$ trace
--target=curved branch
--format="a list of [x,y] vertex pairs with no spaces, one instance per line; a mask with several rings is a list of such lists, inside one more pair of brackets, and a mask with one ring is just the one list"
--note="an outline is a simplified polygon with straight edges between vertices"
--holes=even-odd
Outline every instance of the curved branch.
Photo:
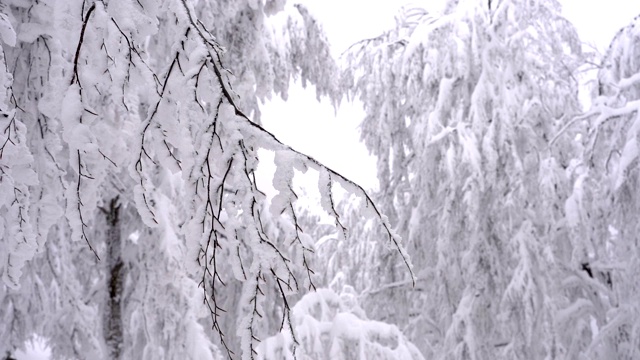
[[323,164],[311,156],[296,150],[281,141],[272,133],[265,129],[260,125],[252,121],[247,115],[242,112],[231,94],[233,90],[227,88],[228,80],[223,79],[222,71],[223,67],[219,54],[215,49],[217,45],[213,40],[209,40],[201,28],[197,25],[185,0],[181,0],[188,17],[190,24],[207,48],[212,47],[215,52],[215,57],[209,49],[210,58],[213,68],[215,74],[221,87],[222,92],[225,99],[233,108],[236,115],[246,121],[246,125],[248,125],[279,147],[297,155],[319,168],[325,169],[330,173],[342,181],[356,188],[365,198],[367,204],[370,204],[377,217],[381,220],[383,227],[389,238],[401,255],[406,266],[411,276],[414,286],[417,279],[414,273],[408,256],[400,244],[400,237],[393,231],[388,223],[384,221],[385,217],[377,207],[372,199],[369,195],[362,187],[338,172]]

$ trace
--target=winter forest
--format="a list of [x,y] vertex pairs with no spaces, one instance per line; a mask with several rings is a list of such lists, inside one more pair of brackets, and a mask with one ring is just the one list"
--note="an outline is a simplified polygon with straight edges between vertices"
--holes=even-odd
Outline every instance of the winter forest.
[[[407,5],[396,14],[394,25],[336,55],[318,18],[305,5],[283,0],[0,0],[0,358],[13,359],[33,341],[45,345],[52,359],[369,359],[373,360],[472,359],[640,359],[640,148],[640,17],[620,29],[603,53],[585,45],[556,0],[444,0],[439,10]],[[377,162],[378,189],[371,190],[275,136],[261,121],[262,104],[274,98],[287,99],[294,81],[315,89],[318,100],[329,101],[336,109],[355,100],[364,106],[360,137]]]

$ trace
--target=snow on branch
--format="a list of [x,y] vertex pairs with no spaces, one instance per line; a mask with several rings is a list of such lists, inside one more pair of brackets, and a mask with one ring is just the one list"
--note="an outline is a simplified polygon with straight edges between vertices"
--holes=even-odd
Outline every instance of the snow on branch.
[[396,326],[377,321],[369,320],[355,300],[351,288],[346,287],[340,295],[329,289],[319,289],[315,292],[306,295],[292,308],[292,321],[289,325],[294,326],[299,338],[292,338],[290,333],[282,332],[267,339],[258,346],[258,359],[296,359],[299,355],[303,358],[322,358],[328,355],[333,359],[411,359],[418,360],[424,358],[414,345],[408,341]]
[[[327,167],[312,157],[294,150],[258,124],[252,121],[239,107],[228,74],[222,63],[222,48],[204,26],[196,20],[192,9],[185,0],[181,0],[186,14],[188,25],[182,44],[176,51],[175,59],[167,74],[165,83],[178,72],[171,72],[174,63],[181,69],[196,69],[199,75],[208,68],[208,76],[198,75],[197,82],[189,85],[194,87],[197,95],[201,86],[214,86],[220,89],[220,96],[216,96],[218,104],[213,114],[213,123],[207,127],[208,134],[206,142],[194,143],[199,149],[196,153],[206,153],[201,164],[192,164],[195,168],[184,168],[190,175],[186,183],[195,185],[194,195],[202,196],[204,207],[196,200],[193,207],[199,214],[200,232],[206,233],[197,256],[204,269],[201,285],[210,305],[214,326],[222,339],[224,335],[217,322],[220,309],[216,304],[216,286],[225,285],[217,270],[217,251],[223,243],[240,240],[241,254],[238,258],[240,268],[245,269],[243,262],[251,263],[249,273],[242,273],[246,277],[252,279],[253,286],[245,283],[244,305],[251,311],[245,311],[244,327],[247,332],[242,334],[242,349],[244,358],[254,358],[254,343],[257,339],[254,333],[255,323],[261,312],[259,304],[263,295],[260,284],[270,277],[280,291],[285,310],[281,327],[290,322],[287,295],[298,290],[298,284],[285,251],[280,248],[275,240],[270,238],[263,224],[266,215],[260,210],[266,199],[255,183],[255,165],[246,162],[257,163],[256,149],[261,148],[275,151],[277,168],[273,186],[280,192],[272,202],[272,216],[288,214],[295,230],[293,245],[302,246],[303,258],[302,266],[309,277],[312,272],[305,254],[311,251],[299,239],[299,226],[293,204],[297,196],[291,186],[294,168],[305,170],[308,166],[328,175],[328,180],[321,192],[322,197],[333,203],[331,190],[336,181],[348,190],[361,194],[380,221],[389,239],[402,256],[411,273],[411,266],[408,254],[401,246],[399,237],[368,195],[362,188],[341,174]],[[240,225],[228,220],[234,215],[222,210],[225,204],[240,204],[234,211],[244,220],[239,228],[230,227]],[[344,231],[334,206],[325,207]],[[236,188],[225,193],[226,183],[232,183]],[[193,112],[202,113],[202,106],[196,103]],[[231,357],[231,349],[227,348],[227,353]],[[137,162],[144,162],[141,155]],[[151,128],[148,122],[144,130]],[[191,72],[184,70],[185,77]]]
[[[7,68],[5,55],[3,51],[0,55],[0,222],[0,274],[5,284],[12,288],[19,288],[23,265],[34,255],[37,247],[36,236],[33,230],[29,213],[31,198],[29,187],[37,185],[38,181],[33,170],[34,158],[26,142],[27,134],[26,127],[19,117],[20,112],[15,108],[11,109],[11,102],[15,106],[15,99],[11,85],[12,78]],[[6,40],[8,30],[4,29],[2,36]]]
[[[226,313],[231,305],[240,307],[240,349],[244,358],[255,358],[257,343],[264,323],[262,305],[267,297],[281,303],[281,330],[290,330],[294,339],[292,295],[304,289],[316,289],[312,264],[315,248],[305,231],[296,204],[298,196],[292,184],[295,171],[317,170],[321,175],[322,205],[344,234],[347,230],[332,197],[336,184],[364,199],[368,212],[380,223],[389,243],[400,253],[415,283],[408,255],[400,239],[370,196],[357,184],[313,158],[286,145],[257,123],[258,113],[242,102],[233,87],[243,88],[223,63],[225,51],[219,39],[198,16],[204,13],[200,8],[215,5],[183,0],[169,0],[161,5],[151,1],[129,2],[64,2],[52,23],[40,18],[48,5],[34,4],[33,25],[16,27],[0,13],[0,38],[4,42],[0,74],[0,257],[0,272],[6,284],[17,288],[25,262],[32,259],[39,245],[54,232],[85,243],[98,260],[105,246],[95,229],[100,207],[117,195],[125,207],[135,208],[140,216],[137,226],[166,231],[167,213],[178,212],[174,232],[184,240],[184,250],[189,261],[182,270],[199,285],[211,324],[228,356],[233,357],[237,342]],[[329,56],[321,34],[308,13],[298,7],[302,22],[292,25],[301,29],[289,39],[294,49],[282,50],[282,59],[295,63],[282,71],[285,79],[299,75],[321,83],[322,93],[331,95],[334,79],[314,73],[315,59],[304,58],[314,45],[323,51],[320,62]],[[256,179],[259,148],[276,152],[276,173],[273,180],[278,194],[273,200],[260,190]],[[261,90],[248,93],[258,99],[267,87],[283,94],[287,88],[274,80],[272,84],[260,84]],[[255,59],[287,47],[246,54],[254,61],[270,64],[268,60]],[[243,287],[240,303],[229,303],[233,286]],[[28,10],[13,4],[9,9],[20,15],[19,22],[29,18]],[[16,37],[22,48],[10,49]],[[58,223],[63,215],[67,222]]]
[[[185,233],[189,253],[195,261],[190,271],[198,277],[204,296],[203,300],[211,315],[211,323],[229,357],[234,356],[221,320],[226,310],[219,296],[231,279],[221,262],[230,263],[234,277],[244,283],[243,309],[245,314],[240,331],[243,357],[252,359],[255,354],[256,328],[265,294],[263,287],[268,281],[277,288],[283,303],[281,327],[292,330],[289,297],[300,290],[296,274],[301,270],[310,289],[314,289],[310,257],[314,248],[301,235],[303,231],[294,204],[298,196],[291,185],[294,169],[305,170],[311,167],[323,174],[322,194],[324,207],[335,219],[337,226],[346,233],[332,199],[333,186],[337,184],[363,197],[368,207],[380,222],[390,242],[400,253],[410,273],[412,268],[408,255],[400,244],[400,239],[368,194],[359,186],[341,174],[327,167],[312,157],[297,151],[283,143],[244,113],[238,104],[229,73],[222,63],[224,49],[197,18],[188,1],[181,0],[183,11],[175,10],[178,31],[166,65],[160,77],[148,66],[139,50],[138,39],[131,34],[101,5],[92,5],[83,17],[82,30],[73,62],[71,85],[66,92],[67,106],[62,121],[68,134],[85,133],[82,137],[63,136],[70,145],[70,152],[77,179],[76,185],[67,192],[74,209],[66,211],[71,224],[91,246],[85,231],[89,223],[85,218],[85,190],[99,186],[90,182],[98,179],[87,158],[97,154],[108,160],[107,165],[120,168],[107,152],[100,149],[95,126],[89,117],[101,114],[88,105],[90,95],[84,81],[86,62],[85,37],[95,37],[96,25],[92,23],[96,17],[104,17],[121,40],[119,50],[105,45],[103,55],[114,62],[114,52],[119,54],[124,75],[105,70],[104,76],[115,83],[111,86],[121,89],[122,100],[116,102],[125,114],[145,103],[128,103],[125,99],[132,94],[129,86],[134,75],[154,85],[155,91],[144,95],[151,99],[147,117],[139,126],[128,168],[135,185],[133,189],[135,206],[146,226],[155,227],[159,223],[158,192],[162,190],[159,169],[182,174],[183,183],[187,188]],[[272,212],[263,211],[268,199],[258,188],[255,177],[258,160],[256,151],[261,148],[276,151],[277,169],[273,184],[280,193],[272,203]],[[291,222],[292,231],[286,234],[288,245],[270,233],[265,224],[278,216]],[[295,262],[289,258],[288,246],[299,247],[302,254]],[[106,165],[98,167],[102,173],[107,172]],[[96,201],[94,193],[89,193],[92,202]]]

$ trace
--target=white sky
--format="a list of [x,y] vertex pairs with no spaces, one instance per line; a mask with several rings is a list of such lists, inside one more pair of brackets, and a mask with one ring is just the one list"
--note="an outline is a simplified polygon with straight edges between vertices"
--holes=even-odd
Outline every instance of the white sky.
[[[302,89],[300,85],[293,83],[288,102],[275,98],[263,106],[263,121],[266,128],[274,132],[276,136],[296,149],[312,156],[356,182],[366,189],[374,189],[377,185],[375,158],[369,156],[366,148],[359,140],[358,126],[365,115],[360,104],[343,104],[336,115],[328,102],[317,103],[314,89]],[[362,39],[375,36],[394,25],[394,16],[401,5],[409,3],[426,5],[427,9],[438,11],[442,0],[400,1],[360,0],[304,0],[300,1],[288,0],[306,4],[322,25],[334,49],[334,54],[340,54],[351,44]],[[604,51],[613,37],[620,28],[627,25],[640,11],[640,0],[561,0],[564,14],[576,27],[583,41],[596,47],[600,52]]]
[[572,22],[577,29],[583,42],[593,45],[601,52],[604,52],[619,29],[627,25],[632,21],[634,17],[640,14],[640,1],[633,0],[560,0],[566,18]]
[[[343,103],[337,114],[328,101],[317,102],[314,87],[304,89],[298,84],[292,84],[287,103],[275,97],[262,108],[262,119],[265,127],[271,131],[281,140],[296,149],[312,156],[367,189],[377,188],[376,161],[361,142],[358,127],[365,115],[361,104]],[[297,1],[304,3],[319,20],[323,27],[331,44],[334,55],[338,56],[352,44],[362,39],[376,36],[394,25],[394,17],[401,5],[408,3],[428,3],[430,0],[415,1],[318,0]]]

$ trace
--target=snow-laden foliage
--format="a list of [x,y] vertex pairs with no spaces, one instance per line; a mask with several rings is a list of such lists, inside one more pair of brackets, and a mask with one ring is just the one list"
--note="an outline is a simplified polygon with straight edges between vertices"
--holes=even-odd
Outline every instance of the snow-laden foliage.
[[[130,238],[126,247],[127,251],[123,259],[123,264],[127,270],[126,289],[123,295],[125,305],[124,310],[125,328],[128,329],[122,345],[123,352],[122,358],[135,359],[214,359],[223,358],[212,343],[211,336],[199,321],[207,316],[207,311],[202,306],[202,294],[198,289],[198,283],[184,273],[184,264],[191,260],[187,255],[184,243],[174,229],[175,223],[180,218],[172,209],[170,197],[158,197],[161,210],[158,214],[162,229],[144,230]],[[157,243],[156,247],[149,247],[149,243]]]
[[353,288],[345,286],[339,295],[331,289],[322,288],[306,295],[293,307],[292,313],[295,338],[288,332],[280,333],[263,341],[258,348],[258,359],[297,359],[370,360],[395,359],[418,360],[424,359],[416,347],[405,338],[396,326],[369,319],[359,305]]
[[[568,329],[581,329],[579,333],[571,332],[567,334],[575,344],[571,357],[632,359],[640,357],[640,312],[638,305],[640,266],[640,251],[637,240],[640,229],[637,219],[640,210],[638,152],[640,132],[640,20],[637,16],[632,23],[620,30],[611,43],[602,60],[591,108],[587,112],[570,123],[566,129],[579,128],[585,135],[582,139],[583,157],[577,161],[572,171],[576,180],[567,207],[574,215],[570,225],[572,229],[572,242],[581,244],[578,255],[589,270],[587,277],[582,274],[581,279],[574,278],[566,286],[573,289],[575,301],[568,317]],[[581,333],[589,334],[586,339]]]
[[379,318],[397,323],[428,359],[507,359],[568,358],[576,345],[567,339],[573,332],[556,316],[574,300],[561,281],[572,274],[583,274],[574,253],[580,248],[579,239],[568,243],[569,231],[563,224],[571,220],[563,205],[571,191],[571,167],[578,150],[569,131],[561,141],[551,141],[579,110],[575,72],[581,61],[581,45],[572,24],[560,16],[560,5],[554,0],[536,1],[448,1],[442,14],[432,14],[421,8],[406,8],[398,18],[396,27],[380,36],[356,43],[343,55],[347,65],[341,85],[363,102],[367,114],[362,125],[362,138],[379,160],[380,199],[389,218],[407,242],[419,279],[416,289],[399,269],[380,255],[377,265],[389,265],[362,283],[348,279],[365,297],[363,307]]
[[[302,235],[295,206],[297,195],[291,184],[295,172],[320,171],[322,206],[340,224],[332,193],[336,184],[360,196],[390,244],[402,254],[405,266],[411,266],[390,224],[362,188],[311,158],[288,147],[259,125],[258,101],[275,93],[285,97],[290,79],[297,77],[315,83],[319,94],[336,98],[336,69],[320,27],[303,6],[286,6],[282,0],[243,1],[147,0],[99,1],[65,0],[9,0],[0,5],[0,37],[2,48],[0,74],[0,248],[1,303],[0,350],[20,347],[34,332],[47,339],[57,357],[100,358],[117,355],[128,358],[217,358],[215,346],[205,339],[202,324],[211,326],[224,357],[240,351],[243,358],[254,358],[266,294],[282,302],[282,322],[291,322],[289,299],[294,292],[312,287],[312,240]],[[275,152],[276,169],[273,184],[278,193],[271,203],[255,182],[259,148]],[[103,314],[119,314],[120,319],[107,326]],[[281,227],[277,233],[268,229],[275,222]],[[111,240],[119,233],[118,245]],[[125,338],[121,344],[113,336]]]

